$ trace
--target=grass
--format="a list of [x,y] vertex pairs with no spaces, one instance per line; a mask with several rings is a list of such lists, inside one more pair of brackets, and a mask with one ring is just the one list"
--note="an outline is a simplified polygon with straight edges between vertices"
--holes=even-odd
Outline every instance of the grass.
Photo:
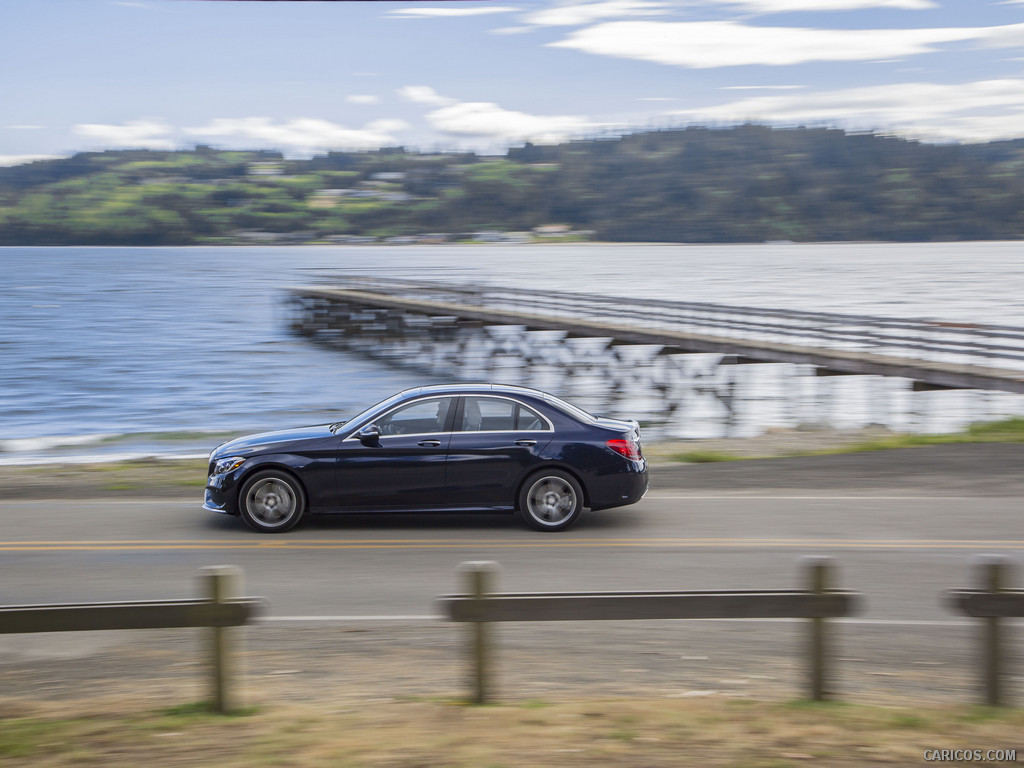
[[146,432],[112,435],[103,439],[102,443],[114,443],[132,440],[149,439],[165,442],[185,441],[190,442],[202,442],[212,445],[237,436],[237,432],[169,431]]
[[1008,442],[1024,442],[1024,418],[1016,417],[999,421],[974,423],[961,432],[948,434],[918,434],[896,435],[888,438],[858,443],[842,448],[796,453],[791,455],[822,455],[894,449],[912,447],[951,444]]
[[689,463],[709,463],[733,461],[741,460],[744,457],[726,452],[705,450],[697,450],[688,452],[672,454],[673,460]]
[[115,496],[122,494],[136,496],[165,495],[200,497],[206,481],[207,462],[203,459],[167,460],[140,459],[107,463],[0,467],[0,482],[10,498],[86,498],[92,496]]
[[971,707],[924,708],[867,706],[843,703],[782,703],[721,699],[697,702],[674,699],[631,699],[627,700],[545,701],[541,708],[522,702],[479,707],[426,700],[391,700],[337,708],[322,704],[274,704],[227,717],[209,712],[203,701],[155,710],[138,710],[129,703],[75,709],[73,715],[53,712],[0,718],[0,764],[41,768],[217,765],[228,768],[282,765],[303,768],[376,766],[470,768],[485,766],[606,766],[610,768],[698,766],[748,766],[755,768],[817,764],[835,766],[922,765],[924,751],[951,746],[966,749],[1015,749],[1024,755],[1024,711],[987,709],[981,716]]
[[[199,700],[169,707],[159,711],[163,714],[172,717],[190,717],[211,715],[214,711],[214,703],[204,700]],[[219,716],[234,717],[242,717],[255,714],[260,711],[260,707],[252,706],[247,706]]]
[[[976,443],[1024,443],[1024,417],[1014,417],[998,421],[974,423],[960,433],[940,434],[902,434],[875,440],[850,443],[845,445],[811,450],[789,452],[783,455],[790,457],[800,457],[830,455],[937,445]],[[745,456],[719,451],[698,450],[671,454],[670,458],[676,461],[690,463],[720,462],[763,457]]]

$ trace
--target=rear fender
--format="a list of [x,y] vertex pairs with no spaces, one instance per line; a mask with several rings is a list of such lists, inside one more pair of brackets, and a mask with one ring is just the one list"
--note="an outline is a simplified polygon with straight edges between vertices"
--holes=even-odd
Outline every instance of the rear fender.
[[531,478],[547,470],[556,469],[564,472],[572,476],[580,486],[583,492],[584,500],[584,507],[590,507],[590,501],[589,492],[586,484],[577,471],[572,468],[562,464],[556,463],[550,463],[538,468],[534,468],[524,475],[516,487],[513,504],[516,511],[520,511],[519,502],[519,498],[523,488]]

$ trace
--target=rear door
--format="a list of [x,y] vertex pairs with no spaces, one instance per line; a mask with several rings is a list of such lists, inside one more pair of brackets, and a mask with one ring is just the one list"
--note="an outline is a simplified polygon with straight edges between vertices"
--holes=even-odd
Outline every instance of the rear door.
[[535,409],[511,398],[486,395],[466,395],[460,398],[448,451],[447,468],[448,496],[452,507],[512,507],[518,482],[539,457],[554,435],[551,423]]

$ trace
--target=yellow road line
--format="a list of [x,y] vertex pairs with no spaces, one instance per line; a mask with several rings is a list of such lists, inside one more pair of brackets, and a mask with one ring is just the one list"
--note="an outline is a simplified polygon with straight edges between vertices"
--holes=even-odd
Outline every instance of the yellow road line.
[[256,541],[150,540],[46,541],[0,542],[0,552],[91,551],[141,551],[164,550],[180,551],[237,550],[290,550],[431,549],[485,547],[500,549],[529,548],[643,548],[667,547],[688,548],[806,548],[819,547],[857,549],[1024,549],[1024,540],[874,539],[847,539],[791,538],[787,539],[671,538],[595,539],[573,538],[541,541],[496,539],[474,540],[433,539],[299,540],[262,542]]
[[551,538],[550,542],[537,538],[511,540],[507,537],[482,539],[422,538],[380,538],[316,539],[280,538],[256,540],[218,539],[180,539],[22,540],[0,541],[0,546],[45,545],[232,545],[252,547],[325,546],[379,544],[437,544],[459,546],[470,544],[514,544],[531,545],[539,543],[565,544],[638,543],[710,543],[719,544],[761,542],[773,543],[800,542],[881,543],[960,544],[1011,544],[1024,545],[1024,539],[949,539],[933,538],[897,539],[782,537],[627,537],[609,538],[557,536],[548,534],[543,538]]

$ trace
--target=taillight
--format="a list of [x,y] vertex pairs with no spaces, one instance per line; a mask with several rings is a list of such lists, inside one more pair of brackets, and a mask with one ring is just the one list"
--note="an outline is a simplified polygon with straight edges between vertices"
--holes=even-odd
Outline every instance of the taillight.
[[642,457],[639,444],[633,440],[619,439],[614,439],[606,442],[606,446],[615,452],[630,460],[639,461]]

